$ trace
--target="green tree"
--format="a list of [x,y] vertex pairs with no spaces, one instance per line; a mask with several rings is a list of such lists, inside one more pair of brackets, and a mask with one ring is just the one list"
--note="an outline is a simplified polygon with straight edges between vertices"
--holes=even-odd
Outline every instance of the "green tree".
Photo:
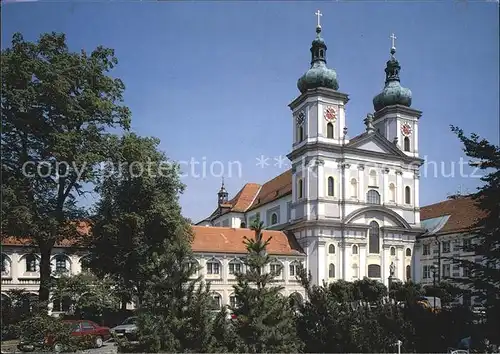
[[239,338],[236,351],[253,353],[270,352],[296,352],[301,350],[301,343],[297,335],[293,311],[287,298],[283,297],[280,293],[283,287],[269,285],[277,275],[273,272],[267,273],[263,269],[272,261],[266,250],[271,238],[264,240],[262,231],[263,223],[258,219],[250,226],[254,233],[254,238],[245,238],[247,253],[245,260],[245,271],[236,275],[237,283],[234,287],[237,305],[233,310],[236,317],[235,324],[235,330]]
[[413,303],[416,299],[424,294],[424,290],[423,290],[421,285],[417,283],[413,283],[412,280],[404,283],[400,282],[393,282],[389,291],[389,296],[394,299],[398,302],[408,302]]
[[471,160],[470,165],[478,168],[485,173],[481,179],[484,184],[472,195],[478,206],[484,212],[484,217],[479,219],[472,227],[471,232],[477,236],[478,242],[473,245],[473,250],[477,255],[482,257],[482,262],[473,262],[461,261],[462,265],[471,269],[472,273],[470,284],[475,290],[475,295],[479,296],[486,300],[488,321],[492,328],[500,328],[500,217],[500,146],[491,143],[475,134],[468,136],[464,134],[463,130],[455,126],[451,126],[452,131],[456,134],[464,146],[464,152]]
[[86,186],[92,185],[99,173],[99,164],[106,159],[107,128],[128,128],[130,123],[130,113],[128,108],[122,105],[123,84],[121,80],[113,78],[107,75],[117,63],[113,50],[100,46],[89,54],[84,51],[77,53],[69,51],[64,34],[43,34],[36,43],[25,41],[20,33],[15,33],[10,47],[1,51],[2,72],[2,88],[1,103],[2,135],[1,139],[2,165],[2,234],[23,238],[30,237],[40,253],[40,284],[39,299],[46,304],[49,299],[51,274],[50,257],[53,246],[63,238],[78,237],[75,225],[72,221],[85,215],[84,210],[77,205],[77,197],[86,192]]
[[[390,352],[395,351],[395,343],[400,339],[403,343],[403,348],[405,352],[413,350],[414,346],[412,339],[413,328],[411,323],[405,316],[405,309],[389,304],[373,307],[369,306],[353,306],[352,301],[343,302],[338,300],[348,300],[349,288],[354,289],[354,283],[348,284],[341,282],[339,286],[323,284],[323,286],[311,286],[311,277],[302,269],[299,273],[302,284],[306,290],[308,299],[300,308],[300,315],[297,319],[297,330],[305,346],[305,352],[332,352],[336,353],[347,352]],[[378,296],[369,294],[379,294],[377,290],[370,290],[370,292],[365,291],[367,300],[378,299]],[[372,284],[365,281],[357,284]],[[361,294],[360,299],[364,298]]]
[[65,275],[55,279],[52,291],[52,299],[62,305],[66,300],[72,306],[73,310],[77,316],[83,314],[97,316],[101,316],[104,310],[115,310],[119,305],[119,299],[116,295],[114,289],[115,284],[111,279],[107,278],[102,279],[91,273],[87,272],[83,272],[78,274],[69,276]]
[[120,283],[121,293],[126,295],[125,302],[133,298],[138,298],[138,345],[120,345],[120,351],[158,352],[209,351],[211,343],[210,325],[211,321],[209,311],[211,300],[208,288],[203,286],[195,275],[198,267],[192,263],[193,255],[191,248],[192,230],[188,222],[182,217],[179,202],[179,195],[184,189],[179,176],[179,167],[168,160],[158,148],[158,139],[140,137],[134,134],[127,134],[120,138],[113,138],[112,144],[114,152],[111,156],[112,165],[107,167],[105,176],[98,187],[102,197],[97,206],[93,230],[94,240],[88,262],[92,270],[101,276],[108,276]]
[[428,285],[423,288],[426,296],[435,297],[440,298],[443,305],[448,305],[455,301],[458,297],[462,295],[463,291],[458,287],[449,282],[443,281],[435,285]]
[[[94,217],[92,251],[90,255],[84,259],[85,263],[93,272],[101,277],[110,276],[117,285],[117,293],[122,297],[122,308],[136,297],[140,302],[144,295],[146,283],[144,276],[144,263],[148,258],[152,248],[158,251],[162,246],[164,238],[169,235],[156,233],[171,225],[171,233],[179,232],[179,227],[183,228],[187,224],[180,214],[180,207],[178,203],[178,195],[185,189],[178,178],[178,167],[171,163],[162,152],[158,151],[159,140],[154,138],[144,138],[132,133],[119,138],[114,136],[110,140],[109,164],[105,166],[105,173],[98,187],[101,197],[96,209]],[[190,237],[189,230],[186,229],[186,238]]]
[[388,295],[388,291],[386,286],[382,283],[378,281],[364,277],[363,279],[354,281],[352,286],[353,288],[353,295],[355,300],[361,300],[367,302],[380,302],[384,297]]

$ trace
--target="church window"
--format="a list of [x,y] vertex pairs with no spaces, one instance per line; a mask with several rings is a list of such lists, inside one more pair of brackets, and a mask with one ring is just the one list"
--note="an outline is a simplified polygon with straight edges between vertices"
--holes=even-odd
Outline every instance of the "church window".
[[406,186],[405,189],[405,203],[407,204],[411,204],[411,190],[409,186]]
[[379,226],[377,222],[373,221],[372,221],[369,226],[369,253],[373,253],[377,254],[379,253],[380,243],[379,230]]
[[411,280],[411,267],[412,266],[408,265],[406,267],[406,279],[407,281]]
[[369,176],[369,185],[372,186],[378,186],[378,182],[377,173],[375,170],[371,170]]
[[327,138],[332,139],[334,138],[334,128],[332,123],[328,123],[327,126]]
[[335,278],[335,266],[334,264],[330,264],[329,267],[329,278]]
[[396,251],[395,247],[391,247],[390,250],[390,254],[391,256],[395,256],[396,255]]
[[357,181],[354,177],[352,180],[351,178],[351,197],[356,198],[357,198],[357,194],[358,188]]
[[335,254],[335,247],[332,243],[330,246],[329,244],[329,254]]
[[411,257],[411,250],[412,249],[408,248],[406,250],[406,255],[407,257]]
[[297,127],[297,142],[302,142],[304,139],[304,127],[301,125]]
[[352,254],[358,254],[358,247],[357,245],[353,245],[352,248]]
[[396,198],[396,188],[394,184],[392,182],[389,186],[389,198],[390,202],[395,202]]
[[368,266],[368,277],[371,278],[380,278],[381,276],[381,269],[380,265],[375,264],[371,264],[369,265]]
[[367,193],[367,203],[370,204],[380,204],[380,195],[377,191],[373,190],[369,190]]
[[272,213],[271,218],[271,224],[274,225],[278,223],[278,217],[277,213]]
[[324,56],[324,52],[322,48],[320,51],[320,57],[323,57]]
[[404,151],[405,151],[409,152],[410,150],[410,141],[409,137],[405,137],[404,140]]
[[297,183],[297,198],[299,199],[303,198],[303,183],[302,179],[299,179]]
[[328,196],[334,196],[334,178],[330,176],[329,178],[328,176],[328,187],[327,185],[328,191]]

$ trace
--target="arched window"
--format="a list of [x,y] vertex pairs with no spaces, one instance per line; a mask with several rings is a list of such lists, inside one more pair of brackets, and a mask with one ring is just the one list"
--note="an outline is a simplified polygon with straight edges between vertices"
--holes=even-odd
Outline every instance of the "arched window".
[[389,188],[389,201],[391,202],[395,202],[396,200],[396,188],[394,184],[392,183],[390,183]]
[[220,275],[220,263],[216,259],[212,259],[206,262],[206,270],[208,275]]
[[240,260],[236,259],[234,259],[229,262],[229,273],[230,275],[234,275],[238,273],[241,273],[243,269],[243,264]]
[[356,198],[357,198],[358,192],[358,187],[357,180],[354,178],[352,178],[350,183],[351,187],[351,197]]
[[272,213],[271,218],[271,225],[274,225],[278,223],[278,217],[277,213]]
[[377,191],[373,190],[369,190],[367,193],[367,203],[370,204],[380,204],[380,195]]
[[371,278],[380,278],[381,276],[381,269],[380,265],[375,264],[371,264],[369,265],[368,266],[368,277]]
[[38,272],[39,266],[39,264],[37,256],[33,254],[29,254],[25,256],[26,272]]
[[297,198],[299,199],[303,198],[303,183],[302,179],[299,179],[297,182]]
[[60,273],[64,273],[69,271],[69,260],[67,256],[63,254],[59,254],[55,256],[55,272]]
[[352,248],[352,254],[358,254],[358,247],[357,245],[353,245]]
[[411,257],[411,250],[412,249],[408,248],[406,250],[406,255],[407,257]]
[[352,266],[353,272],[353,278],[359,278],[359,268],[357,264],[353,264]]
[[327,125],[327,138],[332,139],[334,138],[334,129],[333,124],[329,122]]
[[11,263],[10,259],[6,254],[2,253],[1,256],[1,275],[4,276],[8,276],[10,275],[11,267]]
[[404,140],[404,151],[409,152],[410,150],[410,141],[409,137],[405,137]]
[[327,190],[328,188],[328,196],[334,196],[334,178],[330,176],[329,178],[328,176]]
[[283,265],[279,261],[275,259],[270,264],[270,272],[276,277],[282,277],[282,273]]
[[329,247],[329,254],[335,254],[335,246],[332,244],[330,244]]
[[329,278],[335,278],[335,265],[333,264],[329,264]]
[[412,266],[408,265],[406,267],[406,279],[407,281],[411,280],[411,267]]
[[409,186],[406,186],[405,189],[405,203],[407,204],[411,204],[411,190]]
[[304,139],[304,127],[301,125],[297,127],[297,142],[302,142]]
[[390,250],[390,254],[391,256],[395,256],[396,255],[396,251],[395,247],[391,247]]
[[377,222],[373,221],[372,221],[369,226],[369,253],[373,253],[378,254],[379,252],[380,243],[379,234],[379,226]]
[[378,186],[378,182],[377,173],[375,170],[371,170],[369,176],[369,186]]

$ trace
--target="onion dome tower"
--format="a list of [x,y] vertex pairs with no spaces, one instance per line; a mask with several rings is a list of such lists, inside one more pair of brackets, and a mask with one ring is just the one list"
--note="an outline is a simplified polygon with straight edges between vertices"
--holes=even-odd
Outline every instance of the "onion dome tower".
[[318,10],[316,14],[318,17],[318,23],[316,29],[317,36],[313,41],[310,49],[311,53],[311,68],[298,80],[297,85],[298,88],[301,93],[305,93],[307,90],[321,87],[336,90],[338,90],[339,86],[337,80],[337,75],[334,69],[329,69],[326,65],[326,55],[327,47],[325,42],[321,35],[322,28],[319,22],[319,16],[321,16]]
[[375,96],[373,100],[374,110],[379,111],[385,107],[389,106],[398,105],[409,107],[411,106],[412,98],[412,93],[410,89],[402,87],[400,83],[399,73],[401,69],[401,67],[398,61],[395,57],[396,49],[394,43],[395,36],[390,36],[393,40],[393,44],[390,51],[391,56],[386,65],[385,71],[386,75],[385,86],[381,93]]

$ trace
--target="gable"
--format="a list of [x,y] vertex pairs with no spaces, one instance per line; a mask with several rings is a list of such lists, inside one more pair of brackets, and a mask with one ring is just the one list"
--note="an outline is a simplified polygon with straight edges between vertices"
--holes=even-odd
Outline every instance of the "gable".
[[389,153],[389,151],[385,148],[380,145],[382,144],[378,144],[374,141],[368,141],[356,147],[359,149],[366,150],[375,152],[384,153]]
[[371,152],[392,155],[406,159],[410,158],[406,155],[397,147],[378,132],[374,131],[375,132],[366,132],[360,135],[353,138],[347,145],[350,149],[362,150]]

